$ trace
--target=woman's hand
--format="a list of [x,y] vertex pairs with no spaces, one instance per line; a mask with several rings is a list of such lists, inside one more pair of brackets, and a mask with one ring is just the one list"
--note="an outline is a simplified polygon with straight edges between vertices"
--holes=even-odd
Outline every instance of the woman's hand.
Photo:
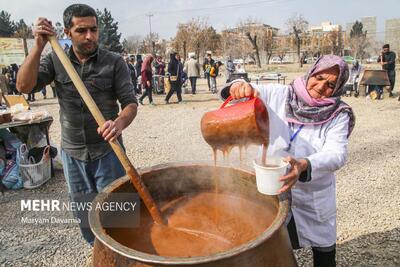
[[284,182],[284,184],[280,190],[279,189],[279,193],[281,193],[289,191],[295,184],[299,178],[300,174],[308,168],[308,164],[307,160],[303,159],[296,159],[292,157],[289,156],[284,159],[284,161],[289,163],[290,164],[290,168],[287,174],[281,177],[280,180]]
[[229,92],[233,99],[241,99],[241,98],[253,96],[256,97],[259,95],[259,92],[253,88],[250,84],[246,82],[240,81],[241,82],[236,82],[232,84]]
[[148,88],[152,87],[151,86],[151,82],[149,81],[146,82]]
[[99,135],[101,135],[105,140],[106,141],[115,141],[122,133],[123,127],[117,118],[115,121],[111,120],[107,121],[100,127],[98,127],[97,131]]

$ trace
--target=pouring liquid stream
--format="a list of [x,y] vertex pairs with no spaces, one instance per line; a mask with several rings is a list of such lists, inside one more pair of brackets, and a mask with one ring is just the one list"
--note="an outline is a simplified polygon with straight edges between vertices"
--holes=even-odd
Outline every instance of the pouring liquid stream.
[[[176,227],[168,224],[167,227],[170,227],[172,230],[182,232],[188,235],[190,235],[207,240],[212,240],[225,243],[226,244],[230,244],[232,242],[222,236],[222,232],[219,227],[221,220],[220,210],[217,205],[218,205],[219,197],[222,192],[220,190],[220,178],[218,174],[217,167],[217,155],[218,149],[213,147],[213,150],[214,169],[212,173],[215,186],[214,197],[213,196],[214,208],[214,215],[213,222],[216,226],[217,234],[212,233],[191,228],[183,227]],[[266,166],[266,161],[268,144],[264,143],[262,145],[262,150],[261,161],[262,165]],[[224,161],[229,162],[229,156],[232,149],[232,146],[222,150],[223,158]],[[243,158],[243,146],[239,146],[240,160],[240,164],[242,164]]]

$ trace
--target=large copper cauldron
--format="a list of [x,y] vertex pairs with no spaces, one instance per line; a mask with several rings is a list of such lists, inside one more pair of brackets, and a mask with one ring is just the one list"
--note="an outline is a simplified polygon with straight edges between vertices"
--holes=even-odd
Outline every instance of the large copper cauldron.
[[[213,190],[215,184],[213,178],[215,171],[222,177],[228,177],[232,180],[220,189],[222,193],[232,193],[258,202],[272,204],[276,216],[269,228],[255,239],[226,251],[206,256],[185,258],[173,257],[164,257],[141,252],[122,245],[109,236],[103,228],[101,223],[103,215],[98,211],[90,210],[89,217],[91,228],[96,237],[93,254],[93,266],[199,266],[260,267],[297,266],[284,222],[288,214],[288,201],[285,197],[267,196],[257,192],[254,173],[248,170],[219,166],[215,170],[213,165],[201,163],[177,163],[156,166],[139,171],[153,198],[157,201],[170,198],[172,196],[180,196],[186,193]],[[107,194],[119,192],[136,192],[126,176],[117,180],[104,189],[106,194],[97,196],[94,202],[102,203],[106,198]]]

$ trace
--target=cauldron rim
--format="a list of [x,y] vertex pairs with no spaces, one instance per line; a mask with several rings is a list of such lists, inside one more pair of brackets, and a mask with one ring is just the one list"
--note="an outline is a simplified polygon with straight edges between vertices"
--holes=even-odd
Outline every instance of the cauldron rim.
[[[282,194],[277,196],[279,203],[278,213],[269,227],[261,234],[256,238],[245,243],[230,250],[204,256],[186,257],[168,257],[151,254],[132,249],[121,244],[105,233],[100,222],[100,217],[99,213],[93,211],[89,211],[89,221],[90,227],[96,238],[104,245],[115,252],[127,258],[150,264],[174,265],[187,265],[205,263],[216,261],[231,257],[242,253],[258,246],[268,239],[280,229],[284,223],[289,211],[289,202],[286,194]],[[209,161],[191,161],[187,162],[176,162],[166,163],[138,169],[140,175],[169,168],[180,168],[197,166],[200,167],[212,167],[215,165]],[[119,178],[104,188],[103,193],[110,193],[117,188],[130,181],[128,176],[124,176]],[[248,168],[242,166],[241,168],[225,165],[218,165],[217,167],[227,168],[248,173],[254,175],[254,171]],[[103,201],[107,194],[98,194],[93,201],[94,205]]]

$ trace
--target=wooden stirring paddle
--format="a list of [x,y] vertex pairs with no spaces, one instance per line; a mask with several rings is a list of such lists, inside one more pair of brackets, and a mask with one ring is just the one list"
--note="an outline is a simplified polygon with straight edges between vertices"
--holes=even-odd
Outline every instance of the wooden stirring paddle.
[[[133,185],[135,187],[153,219],[157,223],[165,225],[165,222],[158,207],[152,198],[148,190],[137,171],[130,161],[118,140],[113,141],[108,141],[123,166]],[[101,112],[88,91],[75,69],[58,42],[55,36],[48,36],[48,39],[53,49],[60,61],[88,108],[98,125],[101,126],[106,122]]]

